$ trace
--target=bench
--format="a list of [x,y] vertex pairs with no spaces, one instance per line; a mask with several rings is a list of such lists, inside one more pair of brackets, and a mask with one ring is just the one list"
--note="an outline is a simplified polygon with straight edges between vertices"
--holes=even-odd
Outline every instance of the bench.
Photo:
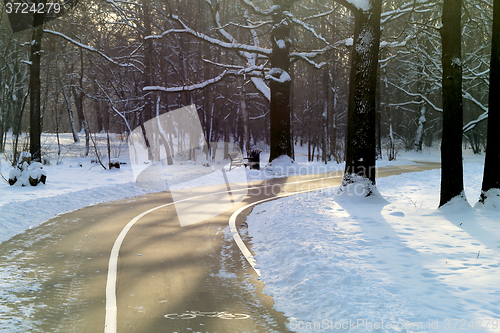
[[245,166],[244,160],[241,154],[242,153],[235,153],[231,153],[227,154],[227,158],[228,156],[230,160],[230,166],[229,170],[230,172],[232,168],[235,167]]

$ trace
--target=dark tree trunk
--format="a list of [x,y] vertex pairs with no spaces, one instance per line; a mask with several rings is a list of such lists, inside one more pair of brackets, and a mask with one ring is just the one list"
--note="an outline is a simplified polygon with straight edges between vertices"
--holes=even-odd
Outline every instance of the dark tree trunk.
[[480,202],[484,202],[487,198],[487,191],[494,189],[500,189],[500,174],[499,170],[500,162],[500,133],[499,129],[500,125],[500,101],[496,95],[500,89],[500,0],[494,0],[493,5],[493,24],[492,47],[490,65],[489,107],[488,118],[488,126],[485,165]]
[[[144,52],[145,50],[144,59],[144,86],[151,86],[153,81],[154,63],[153,65],[154,49],[153,39],[148,39],[144,41]],[[154,97],[152,92],[148,91],[144,91],[144,120],[145,122],[153,118],[155,115]],[[143,7],[144,25],[143,38],[147,36],[152,34],[151,11],[151,4],[149,0],[144,2]]]
[[463,108],[462,99],[462,76],[461,53],[461,14],[462,0],[444,0],[443,7],[443,26],[441,30],[442,40],[442,53],[443,75],[442,79],[443,101],[443,125],[441,149],[441,162],[442,166],[440,207],[444,205],[454,198],[463,195],[463,174],[462,151]]
[[367,178],[375,185],[376,135],[376,91],[379,47],[380,41],[380,30],[381,0],[370,0],[371,8],[367,13],[359,10],[355,13],[355,22],[354,41],[352,49],[348,117],[348,128],[346,148],[346,167],[344,179],[344,184],[352,183],[352,174]]
[[[147,136],[147,134],[144,125],[146,122],[154,117],[153,92],[149,91],[143,91],[144,108],[140,117],[141,118],[140,123],[148,151],[148,156],[149,160],[155,160],[155,155],[153,149],[155,148],[155,144],[153,135]],[[144,57],[145,65],[143,81],[145,86],[151,86],[153,74],[153,60],[154,50],[153,39],[147,39],[144,43],[144,50],[145,52]],[[150,15],[151,7],[150,1],[145,1],[143,5],[144,29],[142,38],[152,34],[151,19]]]
[[80,48],[80,74],[78,82],[79,85],[78,90],[75,84],[72,84],[71,87],[72,93],[75,101],[75,105],[80,125],[80,130],[84,131],[86,139],[86,143],[85,156],[88,156],[90,148],[90,132],[87,120],[86,119],[84,111],[84,105],[83,101],[85,96],[83,89],[84,67],[83,52]]
[[268,76],[271,76],[270,87],[271,92],[270,113],[270,134],[271,142],[270,161],[271,161],[283,155],[286,155],[293,159],[291,133],[291,109],[290,98],[291,94],[290,65],[290,57],[289,52],[291,44],[290,41],[290,23],[283,13],[286,11],[290,12],[293,4],[293,0],[283,0],[275,2],[280,6],[279,10],[275,11],[273,19],[273,29],[271,34],[272,46],[272,51],[270,59],[273,72]]
[[[427,104],[421,97],[418,102],[420,102],[419,111],[417,115],[417,125],[418,123],[417,132],[415,138],[414,148],[416,152],[422,151],[423,147],[423,142],[425,131],[427,119]],[[424,76],[425,75],[421,75],[418,85],[418,89],[419,93],[425,96],[429,95],[429,85]],[[419,72],[423,73],[425,71],[421,65],[419,68]],[[428,43],[424,43],[425,50],[429,49],[428,48]]]
[[93,93],[94,93],[94,109],[96,117],[97,123],[97,132],[100,132],[105,130],[104,123],[104,117],[101,105],[101,102],[99,98],[98,92],[98,88],[97,84],[95,84]]
[[30,70],[30,151],[33,161],[41,162],[41,105],[40,101],[41,91],[40,68],[41,58],[41,46],[43,34],[43,29],[44,13],[34,13],[33,24],[32,42],[30,52],[30,59],[31,63]]
[[246,97],[246,93],[244,83],[243,81],[241,85],[240,96],[240,106],[241,114],[243,125],[243,137],[244,141],[243,146],[245,156],[250,150],[250,141],[249,120],[249,116],[247,108]]
[[[16,136],[20,135],[21,128],[16,125],[21,123],[20,117],[22,119],[21,110],[23,102],[24,94],[24,89],[17,88],[17,92],[14,92],[16,96],[16,101],[13,102],[13,110],[12,108],[13,116],[13,122],[12,127],[13,135]],[[16,62],[14,66],[14,71],[15,81],[14,88],[21,83],[22,79],[22,75],[21,71],[17,62]]]

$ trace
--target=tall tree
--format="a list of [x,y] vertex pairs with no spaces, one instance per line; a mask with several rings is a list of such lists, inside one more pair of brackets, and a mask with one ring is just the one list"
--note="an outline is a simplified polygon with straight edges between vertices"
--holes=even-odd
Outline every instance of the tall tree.
[[358,8],[346,1],[344,5],[349,6],[355,15],[354,37],[351,58],[351,66],[348,117],[348,125],[345,174],[343,183],[348,184],[355,181],[353,174],[368,179],[375,185],[375,171],[376,149],[375,133],[376,125],[376,91],[378,60],[380,40],[380,23],[382,0],[370,0],[366,6]]
[[272,69],[266,78],[270,79],[271,100],[270,103],[270,122],[271,150],[270,159],[271,161],[283,155],[286,155],[293,159],[291,133],[291,117],[290,88],[291,84],[290,71],[290,48],[291,44],[290,35],[290,21],[289,14],[292,8],[293,0],[275,0],[275,5],[278,6],[273,13],[273,25],[271,34],[272,50],[270,57],[271,65]]
[[500,0],[493,0],[493,16],[492,45],[490,65],[489,107],[488,118],[487,144],[483,180],[480,201],[484,203],[488,197],[498,195],[498,193],[491,193],[490,190],[495,189],[500,190],[500,172],[498,171],[500,163],[500,131],[498,130],[500,123],[500,101],[496,95],[500,89]]
[[[45,14],[42,12],[36,12],[33,16],[33,29],[31,46],[30,51],[30,81],[29,85],[30,89],[30,151],[33,161],[41,161],[41,133],[42,129],[41,120],[41,82],[40,75],[41,55],[43,31],[43,26]],[[45,4],[45,0],[36,1],[38,8],[39,4]]]
[[441,163],[442,165],[440,207],[444,205],[454,198],[461,196],[465,199],[463,183],[462,140],[463,116],[462,87],[461,35],[461,20],[462,0],[444,0],[443,5],[442,26],[441,30],[442,44],[442,62],[443,70],[442,79],[443,101],[443,125],[441,149]]

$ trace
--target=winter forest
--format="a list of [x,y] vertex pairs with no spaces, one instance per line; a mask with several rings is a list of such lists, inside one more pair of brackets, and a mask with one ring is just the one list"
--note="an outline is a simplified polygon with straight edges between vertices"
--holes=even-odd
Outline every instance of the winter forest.
[[[471,149],[476,153],[487,152],[483,196],[490,188],[500,188],[499,174],[493,171],[500,159],[498,149],[498,103],[494,96],[498,90],[500,51],[500,5],[497,0],[207,0],[141,0],[134,2],[114,0],[88,0],[63,3],[64,15],[49,19],[41,13],[33,14],[30,29],[13,29],[8,13],[13,8],[1,3],[0,48],[0,151],[7,154],[15,165],[22,150],[29,150],[35,160],[43,160],[44,148],[40,133],[73,133],[74,141],[85,140],[90,155],[95,133],[127,134],[155,117],[187,105],[196,105],[206,142],[236,142],[244,152],[257,147],[270,147],[271,160],[283,155],[294,158],[294,144],[307,146],[309,160],[346,162],[346,171],[374,180],[370,170],[377,158],[396,159],[398,151],[421,150],[425,147],[442,146],[442,164],[441,205],[462,193],[461,149]],[[354,181],[346,172],[345,182]]]

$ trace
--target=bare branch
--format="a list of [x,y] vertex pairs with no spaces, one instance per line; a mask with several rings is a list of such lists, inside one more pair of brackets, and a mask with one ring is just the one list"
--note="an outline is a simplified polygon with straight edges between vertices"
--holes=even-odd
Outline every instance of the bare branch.
[[197,84],[189,85],[185,86],[173,87],[168,88],[157,86],[147,86],[143,88],[143,91],[160,91],[170,93],[174,92],[178,92],[198,90],[203,88],[207,86],[218,82],[222,80],[229,72],[230,71],[226,70],[225,71],[216,77]]
[[136,65],[130,64],[126,64],[120,63],[111,58],[100,51],[90,46],[86,45],[74,40],[71,38],[62,33],[50,30],[48,30],[44,29],[43,32],[59,36],[79,47],[91,52],[96,53],[108,61],[112,63],[121,67],[133,67],[142,73],[144,72],[135,66]]
[[160,39],[170,34],[175,34],[184,33],[189,34],[199,39],[207,42],[213,45],[218,46],[222,48],[229,49],[237,51],[244,51],[249,52],[256,53],[268,56],[271,54],[271,50],[253,46],[240,43],[233,40],[232,42],[224,42],[220,40],[195,31],[190,28],[176,16],[172,16],[172,18],[182,24],[183,29],[170,29],[165,31],[160,35],[151,35],[144,38],[147,39]]

